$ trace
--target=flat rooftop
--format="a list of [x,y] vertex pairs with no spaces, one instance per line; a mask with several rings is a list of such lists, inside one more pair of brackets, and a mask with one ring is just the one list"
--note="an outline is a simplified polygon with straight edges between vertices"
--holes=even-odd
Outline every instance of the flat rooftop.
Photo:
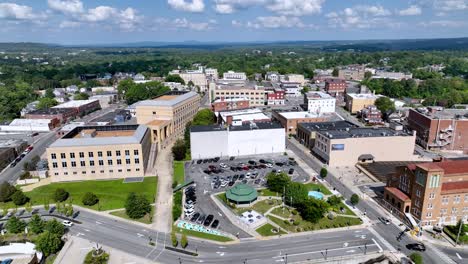
[[340,120],[342,121],[328,122],[317,122],[303,123],[299,123],[298,126],[310,131],[323,131],[337,129],[341,129],[352,128],[357,127],[357,126],[347,121]]
[[280,129],[284,130],[284,129],[279,123],[269,122],[256,122],[258,123],[243,124],[245,125],[235,126],[228,126],[228,127],[221,125],[198,126],[195,126],[191,127],[191,132],[203,132],[224,131],[243,131],[252,130],[273,129]]
[[353,93],[348,93],[347,95],[354,99],[376,99],[380,97],[381,97],[381,95],[377,95],[370,93],[361,94]]
[[260,109],[254,108],[251,108],[247,109],[243,109],[227,111],[220,111],[219,114],[225,123],[228,117],[232,117],[233,120],[240,120],[244,122],[246,121],[265,120],[270,120],[270,118],[263,113]]
[[140,144],[145,135],[149,131],[147,127],[143,125],[113,125],[109,126],[78,126],[50,145],[50,148],[61,147],[72,147],[95,146],[113,145],[132,144]]
[[380,137],[403,136],[412,136],[404,131],[396,131],[392,129],[388,128],[345,128],[347,129],[329,130],[319,132],[324,136],[331,139],[359,138]]
[[57,108],[55,109],[62,108],[74,108],[89,104],[94,102],[99,101],[95,99],[93,100],[76,100],[67,102],[53,107],[51,108]]
[[[455,119],[468,119],[468,110],[466,109],[446,109],[438,110],[430,111],[426,108],[420,108],[416,109],[412,110],[415,111],[423,115],[432,119],[450,119],[448,120]],[[438,108],[433,108],[436,109]]]
[[72,112],[75,110],[68,108],[48,108],[44,109],[40,109],[29,112],[28,114],[33,115],[54,115],[68,113]]
[[323,92],[315,91],[317,92],[308,92],[306,95],[308,100],[314,100],[331,99],[335,99],[335,98],[328,94]]
[[196,93],[191,91],[189,92],[178,94],[174,94],[174,93],[163,95],[159,97],[150,100],[146,100],[140,101],[132,105],[132,107],[145,106],[174,106],[193,97],[198,96],[200,96]]
[[278,112],[279,115],[282,116],[287,119],[297,119],[312,118],[310,119],[319,118],[324,118],[328,120],[329,121],[338,121],[343,120],[335,113],[324,113],[318,114],[312,113],[305,111],[288,111],[286,112]]

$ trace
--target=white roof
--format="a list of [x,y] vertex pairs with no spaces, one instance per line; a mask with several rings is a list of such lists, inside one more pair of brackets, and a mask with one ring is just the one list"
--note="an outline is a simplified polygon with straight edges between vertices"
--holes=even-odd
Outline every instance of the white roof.
[[8,125],[11,126],[33,126],[42,125],[46,125],[48,126],[51,122],[52,119],[15,119]]
[[233,121],[234,120],[241,120],[242,122],[247,121],[260,120],[271,119],[263,113],[260,109],[252,108],[254,109],[244,109],[240,110],[232,111],[221,112],[219,113],[225,123],[228,116],[232,116]]
[[329,99],[333,99],[335,98],[326,93],[318,91],[313,91],[315,92],[308,92],[307,95],[307,99],[310,100],[318,100]]
[[28,242],[24,243],[10,243],[9,245],[5,246],[0,246],[0,254],[1,258],[12,258],[12,259],[24,257],[24,255],[29,255],[29,256],[34,254],[37,253],[38,257],[38,258],[42,258],[42,253],[36,251],[35,248],[35,244]]
[[93,100],[89,99],[91,100],[76,100],[67,102],[53,107],[51,108],[74,108],[89,104],[93,102],[97,101],[99,100]]
[[186,93],[185,93],[174,98],[169,100],[148,100],[140,101],[132,105],[131,107],[134,108],[138,106],[174,106],[178,104],[195,96],[200,96],[196,93],[191,91]]
[[346,94],[354,99],[376,99],[380,97],[382,97],[382,95],[377,95],[369,93],[363,94],[349,93],[350,94]]
[[300,111],[298,112],[282,112],[278,114],[288,119],[303,118],[316,118],[321,116],[313,113],[310,113],[306,111]]

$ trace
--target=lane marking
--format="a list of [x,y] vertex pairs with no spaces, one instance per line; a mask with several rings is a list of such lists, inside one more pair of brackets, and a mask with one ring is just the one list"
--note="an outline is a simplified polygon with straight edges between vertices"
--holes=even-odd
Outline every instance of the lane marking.
[[456,253],[456,255],[460,260],[464,259],[458,254],[460,253]]
[[165,234],[164,237],[164,243],[163,248],[159,254],[157,255],[155,259],[152,260],[155,261],[159,258],[159,256],[165,251],[166,243],[166,239],[167,233],[163,233]]
[[383,248],[378,244],[374,238],[372,238],[372,242],[373,241],[376,246],[377,244],[377,246],[379,249],[379,253],[383,252]]
[[98,225],[101,225],[102,223],[98,221],[96,221],[97,226]]
[[89,232],[91,231],[87,229],[83,229],[85,230],[84,231]]
[[137,233],[137,236],[141,238],[142,237],[144,237],[144,235],[139,233]]
[[355,250],[350,250],[346,251],[346,253],[353,253],[357,251]]
[[[320,253],[325,252],[325,248],[324,250],[315,251],[307,252],[292,254],[288,254],[288,256],[296,256],[309,254]],[[345,249],[343,248],[336,248],[332,249],[329,249],[327,250],[328,252],[333,251],[337,251]],[[364,246],[365,245],[361,245],[357,246],[349,247],[346,249],[360,248]],[[374,244],[367,245],[368,248],[372,246],[378,246],[375,244]],[[277,258],[281,258],[284,256],[275,256],[277,257],[272,257],[273,259]]]

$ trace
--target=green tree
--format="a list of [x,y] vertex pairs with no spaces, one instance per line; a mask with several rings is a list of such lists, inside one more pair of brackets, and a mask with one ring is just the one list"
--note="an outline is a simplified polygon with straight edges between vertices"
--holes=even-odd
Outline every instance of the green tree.
[[284,200],[285,198],[285,203],[289,205],[294,207],[298,206],[302,204],[306,201],[308,200],[308,190],[306,186],[300,183],[294,182],[292,182],[286,186],[286,190]]
[[21,190],[17,190],[11,197],[12,200],[15,205],[22,205],[26,204],[29,200],[29,199]]
[[310,91],[310,87],[306,86],[305,85],[301,91],[301,95],[302,93],[303,95],[308,93]]
[[395,111],[395,107],[394,102],[389,99],[391,98],[385,97],[380,97],[375,101],[375,105],[382,113],[386,113],[389,111]]
[[109,254],[105,252],[99,252],[101,253],[95,256],[94,253],[97,251],[93,249],[93,250],[88,253],[85,258],[84,263],[85,264],[107,264],[109,259]]
[[9,218],[6,224],[6,230],[10,233],[17,234],[23,232],[26,226],[26,223],[23,221],[19,220],[16,216],[13,216]]
[[141,218],[147,214],[151,212],[151,206],[149,202],[145,196],[143,195],[137,195],[133,192],[128,195],[125,205],[126,213],[130,218],[135,219]]
[[96,205],[94,204],[98,203],[99,199],[95,194],[91,192],[86,192],[82,199],[82,203],[85,205],[90,206]]
[[51,220],[46,222],[44,226],[44,230],[56,235],[60,237],[64,235],[65,231],[65,228],[63,224],[58,221],[55,218]]
[[350,199],[350,203],[354,206],[356,206],[359,202],[359,196],[357,194],[353,194]]
[[[180,83],[184,85],[185,85],[185,81],[179,76],[181,75],[175,74],[173,75],[168,75],[165,79],[166,82],[173,82]],[[193,85],[193,82],[192,83]]]
[[423,260],[422,256],[418,253],[413,253],[410,255],[410,259],[416,264],[423,264]]
[[69,195],[69,193],[65,190],[62,188],[57,188],[54,193],[54,200],[57,202],[62,202],[68,199]]
[[364,74],[364,78],[366,79],[370,79],[372,77],[372,73],[368,71],[367,70]]
[[328,173],[327,169],[324,167],[322,167],[320,171],[320,177],[323,179],[327,177]]
[[172,148],[172,153],[175,160],[180,161],[185,159],[185,156],[187,151],[187,147],[185,143],[182,139],[178,139]]
[[338,68],[334,68],[332,72],[332,76],[337,77],[339,76],[339,69]]
[[53,99],[54,97],[55,99],[55,96],[53,88],[49,88],[45,90],[45,92],[44,97]]
[[343,198],[344,197],[333,195],[329,197],[328,197],[327,201],[329,205],[334,207],[335,206],[339,205],[341,202]]
[[0,186],[0,202],[7,202],[11,200],[11,196],[18,190],[16,188],[7,182],[5,180]]
[[39,234],[43,232],[45,223],[44,222],[38,214],[34,214],[28,224],[28,227],[30,231],[36,234]]
[[39,99],[39,102],[37,106],[38,109],[43,109],[50,108],[54,106],[58,105],[58,103],[55,99],[46,97],[42,97],[44,98]]
[[171,234],[171,239],[173,247],[177,247],[178,243],[177,237],[175,231],[172,231]]
[[63,243],[60,237],[56,234],[52,233],[48,231],[46,231],[41,234],[38,237],[35,242],[36,248],[36,250],[41,251],[45,256],[49,256],[59,251],[62,247]]
[[181,247],[185,249],[186,248],[188,244],[188,240],[186,235],[184,234],[182,234],[181,241]]
[[79,93],[74,96],[74,100],[88,100],[90,96],[86,93],[81,93],[83,92]]
[[192,87],[196,86],[195,85],[191,79],[187,84],[188,86],[192,88]]
[[194,126],[197,125],[210,125],[215,124],[216,117],[215,116],[213,112],[209,109],[203,109],[199,111],[198,111],[193,120],[192,123]]
[[291,182],[290,178],[289,177],[286,173],[273,173],[273,172],[268,174],[266,178],[267,180],[267,185],[270,190],[274,192],[283,193],[285,189]]
[[298,206],[298,210],[300,213],[302,218],[307,221],[314,223],[316,223],[321,219],[322,219],[325,214],[328,210],[328,204],[324,201],[312,198],[309,198],[303,202]]

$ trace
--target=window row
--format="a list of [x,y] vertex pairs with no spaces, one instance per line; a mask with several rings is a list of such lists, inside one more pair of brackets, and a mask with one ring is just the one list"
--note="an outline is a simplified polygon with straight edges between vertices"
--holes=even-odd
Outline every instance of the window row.
[[[106,151],[106,153],[107,157],[111,157],[113,156],[113,152],[111,151]],[[56,153],[52,153],[50,158],[54,160],[57,159],[57,155]],[[75,159],[76,155],[74,152],[70,152],[69,155],[69,157],[73,159],[74,157]],[[122,151],[118,150],[116,151],[115,152],[115,156],[119,157],[121,156],[121,152]],[[79,152],[78,155],[80,158],[84,158],[85,157],[85,153],[83,152]],[[62,159],[66,159],[66,153],[60,153],[61,160]],[[98,157],[103,157],[103,151],[98,151],[97,154]],[[140,155],[139,154],[139,150],[133,150],[133,154],[136,156]],[[94,158],[94,152],[88,152],[88,157],[92,158],[93,156]],[[130,150],[125,150],[124,152],[126,156],[129,156],[130,154]]]
[[[80,167],[83,167],[87,166],[87,165],[85,161],[80,161],[79,163]],[[68,167],[68,163],[66,162],[61,162],[61,166],[62,168],[66,168]],[[88,166],[95,166],[95,162],[94,160],[90,160],[88,163]],[[73,161],[71,161],[70,164],[71,167],[77,167],[77,162]],[[59,164],[56,162],[52,162],[52,167],[57,169]],[[98,165],[100,166],[104,166],[104,160],[98,160]],[[116,165],[120,165],[122,164],[122,160],[121,159],[117,159],[116,161]],[[107,160],[107,165],[111,165],[110,166],[114,165],[113,162],[113,160]],[[134,164],[140,164],[139,159],[140,158],[135,158],[134,160]],[[131,159],[125,159],[125,164],[129,165],[130,163],[131,165]]]
[[[123,172],[123,169],[119,169],[116,171],[120,173]],[[96,171],[93,170],[89,172],[92,174],[96,174]],[[81,174],[84,175],[88,173],[86,171],[82,171]],[[105,170],[101,170],[97,173],[105,173]],[[140,168],[136,168],[135,171],[138,172],[140,171]],[[133,170],[129,169],[126,169],[126,172],[130,172]],[[114,173],[114,170],[110,170],[107,172],[111,173]],[[54,175],[57,176],[60,174],[57,172],[55,172]],[[67,172],[62,173],[65,175],[69,175],[69,173]],[[71,174],[76,175],[78,174],[78,172],[74,172]]]

